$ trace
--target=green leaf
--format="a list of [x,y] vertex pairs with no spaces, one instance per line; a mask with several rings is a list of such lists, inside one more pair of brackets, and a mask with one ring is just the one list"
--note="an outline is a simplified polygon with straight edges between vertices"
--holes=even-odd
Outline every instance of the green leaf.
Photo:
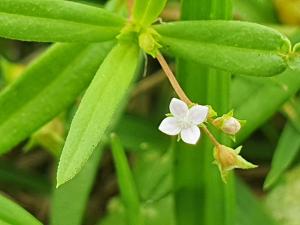
[[249,21],[262,23],[269,24],[276,23],[277,21],[276,13],[273,1],[267,0],[246,0],[248,1],[240,0],[234,0],[234,10],[236,15],[239,15],[239,19]]
[[4,65],[3,65],[5,61],[1,56],[0,54],[0,90],[6,85],[5,74],[5,72]]
[[[143,205],[142,211],[145,218],[145,225],[174,225],[176,224],[173,213],[174,204],[172,196],[169,195],[159,201],[150,202]],[[126,222],[125,208],[121,201],[116,198],[110,201],[108,212],[106,216],[99,221],[98,225],[129,225]]]
[[292,98],[287,102],[286,102],[282,108],[282,113],[286,116],[288,120],[294,127],[299,133],[300,131],[300,101],[296,98]]
[[[143,204],[141,204],[144,221],[145,225],[173,225],[175,224],[173,196],[169,193],[172,193],[172,158],[171,151],[166,151],[164,147],[156,151],[150,150],[138,151],[134,158],[134,162],[132,169],[136,186],[137,186],[141,200]],[[117,199],[113,199],[110,203],[108,209],[108,213],[106,217],[101,219],[99,224],[116,225],[121,225],[126,224],[126,215],[127,205]],[[145,133],[154,133],[157,129],[152,130],[151,126],[146,128],[149,130]],[[152,141],[155,146],[157,146],[161,140],[157,139]]]
[[130,85],[134,78],[136,68],[137,70],[139,51],[136,45],[119,44],[109,54],[99,69],[96,75],[84,96],[77,112],[73,120],[61,157],[58,169],[57,180],[58,186],[73,178],[81,169],[87,161],[95,148],[103,138],[109,126],[111,126],[115,115],[122,108],[121,104],[128,90]]
[[[237,144],[244,140],[255,130],[259,127],[271,117],[274,113],[280,109],[280,107],[300,89],[300,82],[299,75],[296,71],[288,70],[278,76],[273,78],[263,78],[267,80],[263,84],[259,84],[260,88],[255,87],[253,91],[249,93],[248,97],[243,99],[245,100],[239,105],[233,105],[237,119],[238,118],[247,120],[247,124],[239,133],[237,137]],[[236,85],[239,83],[233,83],[233,89],[239,90],[243,87]],[[239,98],[239,95],[234,95],[233,98]],[[243,79],[243,77],[238,77],[235,79]],[[254,81],[260,78],[252,78]],[[248,77],[244,82],[248,82]],[[235,103],[239,101],[234,100]]]
[[270,216],[261,203],[255,196],[255,195],[251,193],[251,191],[242,181],[238,180],[236,187],[237,193],[237,225],[255,225],[253,224],[262,225],[278,225],[274,220],[271,215]]
[[275,183],[281,176],[290,165],[292,163],[300,149],[300,133],[294,126],[289,123],[288,123],[285,128],[279,140],[279,142],[275,151],[272,161],[271,169],[265,181],[264,186],[267,189],[274,185]]
[[5,137],[0,139],[0,155],[6,152],[26,138],[35,131],[73,103],[80,93],[85,89],[92,79],[100,64],[107,53],[107,48],[111,48],[111,43],[102,43],[100,44],[85,45],[69,44],[58,44],[52,47],[31,65],[24,73],[19,80],[4,90],[0,95],[0,103],[1,107],[0,114],[0,136]]
[[230,0],[199,0],[201,1],[193,0],[183,0],[183,4],[181,4],[182,10],[182,20],[218,20],[231,19],[232,17],[232,1]]
[[136,151],[141,150],[151,149],[155,151],[158,151],[162,149],[167,149],[169,145],[169,137],[160,132],[155,125],[151,122],[136,116],[130,115],[124,115],[119,122],[114,130],[119,135],[122,140],[123,145],[128,149]]
[[265,201],[265,207],[268,211],[272,213],[273,218],[277,221],[279,225],[298,225],[300,218],[300,216],[298,212],[299,210],[300,192],[298,191],[300,184],[300,169],[299,165],[294,168],[286,172],[282,177],[282,181],[266,196]]
[[82,219],[85,211],[85,207],[95,178],[98,167],[102,154],[102,145],[99,148],[95,150],[92,156],[85,165],[79,174],[74,179],[62,186],[54,190],[52,201],[51,220],[51,225],[78,225],[82,224]]
[[137,191],[135,182],[132,175],[126,156],[124,149],[120,140],[115,134],[111,134],[112,152],[116,169],[118,180],[119,187],[121,194],[121,198],[126,210],[126,214],[128,222],[128,224],[133,225],[143,225],[143,220],[141,212],[139,196]]
[[158,17],[163,10],[167,2],[167,0],[135,0],[135,3],[133,9],[133,18],[135,22],[143,26],[148,26],[154,22]]
[[[241,106],[246,101],[254,94],[262,88],[264,84],[268,84],[269,80],[268,78],[262,78],[257,79],[252,77],[246,76],[235,76],[232,82],[232,89],[231,94],[232,104],[234,109],[237,107]],[[245,127],[248,125],[246,123]]]
[[[95,150],[87,163],[79,174],[69,182],[54,190],[52,203],[51,218],[51,225],[80,225],[82,220],[83,214],[85,210],[84,206],[85,206],[88,199],[88,195],[91,189],[100,158],[101,158],[102,146],[100,148]],[[159,132],[157,128],[152,126],[153,124],[138,117],[125,115],[121,118],[116,128],[116,131],[122,140],[124,147],[134,149],[134,150],[147,149],[155,150],[157,154],[167,148],[169,142],[167,137]],[[146,183],[143,189],[145,193],[148,190],[154,190],[157,183],[151,184],[149,188],[149,183]],[[151,162],[149,162],[149,157],[145,157],[148,161],[148,166],[153,164],[157,160],[150,156]],[[157,165],[166,165],[166,159],[158,159]],[[5,175],[2,171],[2,166],[0,166],[0,181],[3,181]],[[153,178],[153,174],[156,178],[159,174],[152,170],[151,176],[149,173],[149,181]],[[160,173],[165,172],[158,167],[154,168]],[[137,170],[145,175],[146,171],[143,170]],[[34,185],[34,180],[31,180],[30,187]],[[68,210],[64,210],[67,206]],[[6,173],[11,173],[10,170]],[[134,133],[137,135],[130,135]]]
[[275,30],[264,26],[252,23],[235,21],[190,21],[188,22],[177,22],[164,24],[155,26],[156,30],[161,34],[161,41],[165,50],[178,57],[207,65],[220,69],[234,73],[255,76],[272,76],[281,73],[288,67],[287,58],[291,47],[288,39]]
[[18,190],[20,189],[27,192],[44,195],[48,195],[50,192],[50,184],[46,177],[18,168],[17,167],[16,165],[12,165],[8,163],[5,163],[5,161],[0,161],[0,181],[1,185],[6,186],[7,186],[12,190]]
[[0,224],[7,225],[43,225],[39,221],[26,211],[20,206],[2,195],[0,195],[0,203],[1,207],[0,214]]
[[53,0],[1,0],[0,11],[0,36],[6,38],[28,41],[51,42],[99,42],[112,39],[117,35],[124,24],[124,19],[100,8],[90,6],[69,1]]
[[147,202],[154,202],[159,201],[167,195],[171,193],[173,188],[173,178],[172,174],[173,152],[174,145],[171,145],[167,150],[163,148],[156,151],[147,150],[139,151],[137,155],[135,155],[135,163],[133,172],[142,201]]

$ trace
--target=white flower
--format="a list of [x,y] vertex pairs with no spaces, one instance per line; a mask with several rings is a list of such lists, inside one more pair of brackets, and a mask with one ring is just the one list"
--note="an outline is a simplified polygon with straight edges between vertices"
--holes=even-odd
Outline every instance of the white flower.
[[185,142],[189,144],[196,144],[200,137],[200,130],[198,126],[206,120],[208,113],[209,108],[207,106],[195,105],[189,109],[186,103],[178,99],[173,98],[170,103],[169,108],[172,116],[166,118],[160,123],[159,130],[167,134],[172,136],[176,135],[180,135],[181,139]]

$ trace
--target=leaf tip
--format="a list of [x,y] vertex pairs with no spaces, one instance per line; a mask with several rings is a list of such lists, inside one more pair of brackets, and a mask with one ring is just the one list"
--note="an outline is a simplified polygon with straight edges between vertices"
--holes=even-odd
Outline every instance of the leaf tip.
[[57,189],[65,183],[65,181],[64,180],[60,178],[59,173],[57,176],[56,185],[56,189]]
[[76,176],[76,174],[74,175],[66,177],[64,175],[63,177],[58,175],[57,177],[57,181],[56,188],[58,188],[63,185],[70,181],[71,180]]
[[57,171],[56,186],[56,188],[58,188],[64,184],[68,181],[72,179],[75,175],[73,176],[69,176],[67,177],[65,173],[62,172],[64,171],[61,167],[61,163],[59,163]]
[[264,184],[263,185],[263,189],[264,191],[268,190],[273,186],[277,179],[271,175],[271,177],[270,174],[266,177]]

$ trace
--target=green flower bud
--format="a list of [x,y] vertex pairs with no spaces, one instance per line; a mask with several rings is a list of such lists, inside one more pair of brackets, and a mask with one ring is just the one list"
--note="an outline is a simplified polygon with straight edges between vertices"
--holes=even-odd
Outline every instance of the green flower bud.
[[140,34],[138,40],[139,38],[139,45],[146,53],[152,55],[150,56],[156,57],[159,52],[159,48],[161,48],[161,45],[158,43],[156,39],[158,38],[159,34],[154,30],[150,28]]
[[229,171],[234,169],[236,168],[245,169],[249,169],[256,168],[257,166],[247,161],[242,157],[239,154],[242,148],[242,146],[241,146],[236,149],[235,150],[229,147],[222,145],[221,145],[214,148],[214,156],[215,160],[214,162],[218,167],[220,171],[222,179],[225,183],[227,182],[227,178]]

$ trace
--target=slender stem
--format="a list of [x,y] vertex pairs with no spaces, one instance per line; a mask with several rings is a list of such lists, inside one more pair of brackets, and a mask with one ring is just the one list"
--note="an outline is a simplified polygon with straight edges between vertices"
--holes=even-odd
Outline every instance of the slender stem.
[[133,7],[134,1],[135,0],[127,0],[127,6],[129,18],[131,17]]
[[190,105],[192,104],[192,101],[188,98],[183,90],[176,79],[173,73],[165,59],[160,53],[158,53],[157,58],[157,59],[159,62],[166,75],[170,82],[173,88],[181,100]]
[[221,145],[218,141],[208,129],[205,125],[202,125],[201,128],[206,134],[211,141],[217,148],[221,146]]

